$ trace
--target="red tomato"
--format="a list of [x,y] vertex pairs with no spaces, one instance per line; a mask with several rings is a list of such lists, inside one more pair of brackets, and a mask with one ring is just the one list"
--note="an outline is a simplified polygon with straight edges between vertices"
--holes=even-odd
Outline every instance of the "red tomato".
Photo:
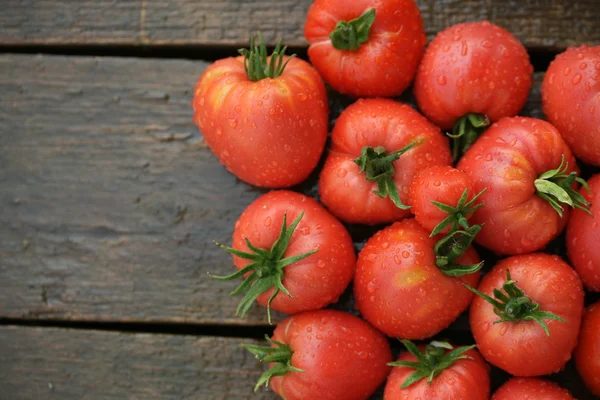
[[[292,186],[305,180],[318,163],[326,141],[328,126],[328,109],[326,92],[323,82],[316,71],[306,62],[296,58],[290,59],[281,75],[256,81],[250,79],[244,68],[244,56],[217,61],[207,68],[197,83],[193,100],[194,120],[202,132],[206,143],[228,170],[242,180],[253,185],[271,188]],[[267,63],[272,62],[269,56]]]
[[579,193],[587,199],[591,204],[590,210],[593,214],[592,216],[581,210],[574,210],[567,225],[566,240],[569,259],[581,278],[586,288],[592,291],[600,292],[600,173],[591,178],[588,182],[591,193],[582,187]]
[[542,87],[543,110],[549,121],[558,128],[563,137],[578,158],[589,164],[600,166],[600,46],[590,47],[584,46],[570,48],[556,57],[547,70]]
[[[366,400],[385,379],[389,371],[387,364],[392,358],[390,347],[385,337],[359,318],[339,311],[329,310],[320,310],[304,313],[290,317],[279,324],[275,330],[271,340],[284,346],[274,343],[271,349],[279,347],[276,351],[288,353],[277,362],[271,364],[272,371],[283,368],[285,372],[283,376],[273,376],[270,380],[270,387],[285,400],[319,399],[324,400]],[[249,350],[262,360],[269,350],[247,345]],[[259,385],[263,383],[268,384],[270,372],[268,370],[259,381]],[[294,368],[289,368],[288,363]]]
[[[409,191],[409,196],[411,207],[411,212],[415,215],[415,219],[425,228],[430,231],[434,231],[447,221],[448,225],[437,233],[446,233],[451,228],[468,226],[467,221],[476,206],[473,199],[476,195],[471,178],[464,172],[448,166],[435,166],[426,169],[417,174],[410,184]],[[454,209],[452,213],[444,211],[434,204],[434,201],[448,206]],[[460,203],[466,190],[466,197]]]
[[[458,277],[446,276],[436,264],[436,254],[434,250],[436,238],[429,238],[429,232],[411,218],[394,224],[378,232],[369,239],[359,254],[354,285],[355,303],[357,308],[367,321],[389,336],[411,339],[422,339],[430,337],[444,329],[460,315],[469,305],[472,299],[472,295],[462,282],[472,285],[477,284],[481,275],[477,272]],[[479,262],[479,258],[474,249],[470,247],[467,252],[457,261],[461,264],[473,264]]]
[[[419,10],[414,0],[317,0],[310,6],[305,27],[305,36],[309,43],[308,55],[313,65],[330,85],[339,92],[358,97],[387,97],[401,94],[409,85],[414,77],[426,43],[426,38]],[[353,35],[357,40],[353,41],[349,38]]]
[[455,25],[440,32],[428,47],[418,70],[414,86],[414,93],[419,107],[426,116],[443,129],[449,130],[458,119],[470,113],[483,114],[492,121],[496,121],[504,117],[516,115],[525,104],[532,84],[532,67],[526,49],[511,33],[487,21],[481,21]]
[[[290,314],[322,308],[328,304],[336,302],[353,277],[356,259],[353,243],[345,227],[314,200],[301,194],[289,191],[272,191],[262,196],[249,205],[236,222],[233,237],[233,243],[234,263],[239,272],[229,277],[236,277],[243,273],[248,280],[250,275],[254,271],[253,288],[248,288],[251,292],[258,285],[265,285],[260,294],[251,298],[245,298],[238,309],[238,313],[243,315],[255,299],[263,306],[268,304],[270,298],[275,295],[270,304],[270,308]],[[295,229],[288,229],[289,242],[280,249],[277,257],[274,245],[280,236],[284,219],[287,219],[287,228],[304,213]],[[239,256],[239,252],[254,255],[245,239],[253,246],[269,253],[264,258],[250,259]],[[288,265],[285,260],[294,257],[306,256]],[[290,292],[291,297],[286,294],[281,285]]]
[[[494,296],[493,290],[498,289],[507,293],[511,291],[510,301],[500,301],[497,308],[478,295],[474,298],[470,312],[470,325],[479,350],[487,361],[513,375],[520,376],[536,376],[558,372],[570,358],[577,341],[583,308],[583,290],[580,280],[573,269],[558,257],[542,253],[533,254],[510,257],[500,261],[491,271],[484,276],[478,289],[482,293],[488,296]],[[506,290],[507,270],[515,283]],[[547,334],[540,321],[547,325]],[[552,318],[563,318],[564,322]],[[495,309],[502,317],[494,313]],[[503,322],[496,322],[504,318]]]
[[[389,197],[382,198],[375,193],[387,181],[398,192],[400,201],[406,205],[408,201],[408,187],[417,171],[428,166],[452,164],[447,141],[438,128],[433,125],[409,106],[384,99],[360,99],[345,110],[338,119],[332,134],[332,146],[320,176],[319,189],[320,199],[334,215],[346,222],[371,224],[384,223],[398,220],[409,215],[409,211],[397,207]],[[410,144],[416,144],[390,164],[375,166],[381,159],[370,159],[377,180],[369,178],[369,171],[363,173],[356,162],[367,148],[383,150],[382,157],[386,157]]]
[[583,320],[578,346],[575,352],[575,358],[577,370],[587,386],[595,395],[600,396],[600,302],[598,302],[588,308]]
[[[490,368],[475,349],[471,349],[463,354],[469,358],[459,359],[436,375],[429,385],[426,377],[404,388],[402,386],[411,375],[415,373],[415,369],[407,367],[397,367],[393,368],[385,387],[384,400],[414,399],[429,400],[462,400],[466,399],[473,400],[488,400],[490,392],[490,379],[489,374]],[[417,357],[409,352],[402,352],[397,361],[403,361],[418,362]],[[447,355],[452,351],[448,349],[443,354]],[[422,352],[426,346],[419,346]]]
[[497,390],[492,397],[491,400],[575,400],[567,390],[552,382],[543,379],[533,378],[512,378]]
[[[467,152],[456,167],[466,172],[473,180],[475,193],[487,188],[480,198],[480,202],[486,205],[475,211],[470,222],[484,225],[474,241],[500,254],[517,254],[533,252],[542,248],[562,231],[567,222],[569,209],[563,206],[554,198],[549,201],[545,199],[548,185],[555,189],[556,184],[562,185],[566,180],[565,175],[571,172],[578,172],[577,164],[571,152],[554,127],[545,121],[529,118],[516,117],[503,119],[490,127]],[[564,155],[563,173],[544,179],[539,179],[542,174],[559,167]],[[554,202],[565,209],[559,213],[550,203]],[[565,192],[565,196],[572,200],[573,195]]]

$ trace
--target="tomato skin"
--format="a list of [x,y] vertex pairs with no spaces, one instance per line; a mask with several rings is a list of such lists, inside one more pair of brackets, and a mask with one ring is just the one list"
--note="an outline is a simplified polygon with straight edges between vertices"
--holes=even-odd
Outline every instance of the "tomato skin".
[[532,83],[533,68],[525,48],[510,32],[487,21],[457,24],[439,33],[430,44],[426,51],[417,73],[413,91],[420,109],[432,121],[445,130],[451,129],[457,119],[469,113],[478,113],[486,115],[493,122],[505,117],[517,115],[526,102]]
[[511,279],[516,280],[517,286],[534,302],[540,304],[540,310],[552,313],[566,320],[566,322],[544,319],[550,331],[550,338],[536,321],[505,322],[494,324],[499,318],[494,312],[494,307],[479,296],[474,297],[470,311],[470,326],[479,350],[485,359],[492,364],[516,376],[537,376],[558,372],[570,358],[577,341],[583,309],[584,294],[581,282],[573,269],[558,257],[542,253],[530,254],[510,257],[502,260],[489,272],[484,276],[478,290],[493,297],[493,289],[501,289],[506,280],[506,269],[510,270]]
[[560,132],[565,140],[578,158],[589,164],[600,166],[600,46],[589,47],[584,45],[579,47],[571,47],[556,57],[547,70],[542,87],[543,112],[548,119]]
[[408,187],[414,176],[419,170],[428,166],[441,165],[450,165],[452,161],[447,139],[440,130],[409,106],[385,99],[360,99],[345,110],[338,119],[332,133],[332,146],[320,176],[319,193],[321,201],[339,219],[351,223],[375,224],[395,221],[410,215],[410,211],[400,209],[388,198],[380,198],[374,192],[378,187],[376,182],[367,181],[354,160],[359,157],[364,146],[383,146],[389,152],[399,150],[417,139],[421,143],[404,153],[394,163],[395,172],[394,179],[401,201],[408,204]]
[[317,164],[324,148],[328,127],[328,107],[325,87],[317,72],[306,62],[295,57],[291,59],[281,76],[273,79],[268,78],[255,82],[249,80],[244,70],[243,57],[221,59],[207,68],[197,83],[193,100],[194,120],[203,134],[206,143],[228,170],[242,180],[252,185],[271,188],[289,187],[306,179]]
[[592,291],[600,292],[600,182],[600,174],[597,174],[587,181],[591,193],[584,188],[579,191],[591,204],[590,210],[593,214],[593,217],[579,209],[572,210],[572,214],[567,226],[566,237],[567,249],[570,261],[582,280],[586,288]]
[[310,398],[316,398],[324,400],[366,400],[385,379],[390,369],[386,363],[393,361],[389,343],[384,336],[358,317],[338,311],[330,310],[318,310],[291,316],[279,324],[275,330],[272,339],[289,345],[293,351],[292,365],[305,371],[301,373],[291,372],[281,377],[271,378],[271,388],[283,398],[287,400],[304,400]]
[[500,254],[520,254],[534,252],[544,247],[564,229],[569,216],[570,208],[565,206],[562,219],[551,205],[536,194],[534,182],[541,174],[559,166],[563,154],[568,165],[567,172],[578,171],[576,160],[556,129],[546,121],[530,118],[517,117],[503,119],[489,127],[462,158],[457,167],[465,172],[472,178],[475,192],[488,188],[480,198],[480,202],[486,205],[475,211],[470,221],[474,224],[483,224],[483,228],[475,238],[476,242]]
[[[359,254],[354,285],[355,304],[361,315],[375,327],[389,336],[411,339],[422,339],[430,337],[444,329],[460,315],[471,303],[473,295],[463,284],[478,285],[480,272],[457,278],[445,276],[435,264],[435,254],[433,248],[439,237],[429,238],[429,232],[412,219],[406,219],[381,230],[369,239]],[[479,257],[472,247],[460,259],[460,264],[471,264],[479,262]]]
[[[304,311],[318,309],[337,301],[351,280],[355,271],[356,256],[352,240],[346,228],[313,199],[296,192],[286,191],[272,191],[262,196],[249,205],[236,222],[233,237],[233,248],[245,251],[249,251],[244,238],[248,238],[252,245],[261,248],[270,249],[278,237],[286,212],[288,226],[304,210],[304,215],[294,233],[287,249],[284,254],[284,258],[305,253],[318,248],[317,253],[286,267],[284,271],[283,284],[293,296],[293,299],[280,291],[271,304],[272,309],[292,314]],[[274,289],[270,289],[258,297],[258,303],[265,306]],[[239,269],[245,267],[250,261],[234,256],[234,265]]]
[[[305,36],[309,44],[308,55],[311,62],[328,83],[338,92],[358,97],[387,97],[399,95],[409,86],[414,77],[424,51],[426,37],[420,12],[414,0],[355,0],[351,1],[337,0],[315,0],[309,9],[305,26]],[[369,39],[355,51],[337,50],[331,43],[329,36],[339,21],[349,21],[359,17],[367,10],[375,7],[376,17],[370,31]]]
[[595,395],[600,396],[600,302],[597,302],[588,308],[584,316],[578,346],[575,352],[575,358],[576,366],[580,376],[582,377],[586,385]]
[[[490,368],[475,349],[465,352],[465,354],[473,359],[462,359],[457,361],[434,379],[430,387],[427,383],[427,378],[423,379],[404,389],[400,387],[415,370],[407,367],[393,367],[387,381],[384,393],[384,400],[414,399],[429,400],[488,400],[490,393]],[[408,352],[402,352],[397,361],[417,361],[416,357]],[[419,346],[422,351],[425,346]]]
[[[462,171],[456,169],[449,166],[435,166],[426,169],[418,173],[412,181],[409,187],[409,196],[411,207],[411,212],[415,215],[415,219],[427,230],[431,231],[449,215],[431,203],[435,201],[455,207],[458,203],[465,189],[468,190],[467,201],[470,201],[476,194],[473,188],[473,184],[470,177]],[[446,233],[450,227],[443,229],[442,233]]]
[[516,399],[523,400],[576,400],[568,391],[557,384],[547,380],[535,378],[511,378],[494,393],[491,400],[512,400]]

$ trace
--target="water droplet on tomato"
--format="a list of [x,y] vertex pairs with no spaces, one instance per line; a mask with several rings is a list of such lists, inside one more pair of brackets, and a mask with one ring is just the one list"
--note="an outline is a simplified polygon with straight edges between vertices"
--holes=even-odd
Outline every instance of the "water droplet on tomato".
[[504,336],[506,333],[509,327],[508,323],[502,323],[500,328],[499,333],[500,336]]
[[387,249],[389,247],[389,243],[388,242],[384,242],[382,245],[382,246],[383,249]]
[[310,333],[311,331],[312,333],[312,327],[310,326],[308,326],[306,330],[306,331]]
[[347,170],[343,168],[340,168],[337,172],[337,176],[341,178],[345,177],[347,173]]
[[487,332],[490,328],[491,324],[488,322],[484,322],[481,326],[481,330],[485,332]]
[[401,255],[402,255],[403,258],[408,258],[410,257],[410,253],[407,251],[403,251]]
[[305,93],[301,92],[299,94],[298,92],[297,99],[300,101],[305,101],[307,99],[307,95]]
[[238,123],[237,119],[228,119],[230,127],[235,129],[237,127]]
[[492,47],[492,43],[490,41],[484,40],[481,43],[482,47],[486,48],[490,48]]
[[324,260],[319,260],[317,263],[317,267],[320,268],[324,268],[326,264]]
[[583,77],[579,74],[576,74],[573,78],[571,82],[575,85],[581,82],[582,78]]
[[397,264],[401,264],[402,262],[402,261],[398,255],[394,255],[394,260],[396,263]]
[[264,221],[264,226],[268,227],[271,226],[272,222],[272,219],[269,215]]
[[442,75],[437,77],[437,81],[440,86],[445,86],[447,82],[446,77]]
[[240,105],[236,105],[234,108],[234,111],[238,113],[241,112],[241,107]]
[[569,67],[565,67],[563,71],[563,73],[565,76],[569,74],[571,72],[571,68]]
[[367,291],[370,293],[374,293],[375,291],[378,287],[374,280],[367,284]]

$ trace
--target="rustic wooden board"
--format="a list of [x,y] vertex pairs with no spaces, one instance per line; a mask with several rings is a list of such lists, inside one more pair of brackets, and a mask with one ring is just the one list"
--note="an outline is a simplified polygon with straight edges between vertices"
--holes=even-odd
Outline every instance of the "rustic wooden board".
[[[225,274],[232,271],[231,258],[213,244],[212,240],[229,243],[235,221],[243,209],[262,192],[242,183],[225,171],[205,146],[193,123],[190,102],[193,86],[206,64],[202,62],[140,59],[5,55],[0,58],[0,92],[4,94],[0,107],[0,318],[153,322],[189,322],[205,324],[265,324],[265,310],[255,306],[244,321],[234,316],[238,299],[226,295],[238,283],[211,281],[207,273]],[[539,116],[539,87],[543,74],[535,74],[536,86],[524,113]],[[358,245],[375,230],[352,227],[351,232]],[[296,190],[315,195],[316,173]],[[334,115],[349,99],[334,95],[331,101]],[[343,295],[341,309],[351,309],[351,295]]]
[[50,399],[72,400],[95,399],[117,400],[130,399],[150,399],[173,400],[191,399],[214,400],[241,399],[276,399],[275,394],[262,392],[255,394],[252,390],[254,385],[264,368],[251,354],[240,347],[240,343],[254,343],[258,341],[248,339],[142,334],[126,334],[110,332],[4,326],[0,330],[0,398],[15,400]]
[[[255,1],[233,0],[175,0],[169,1],[131,0],[116,2],[112,0],[8,0],[0,17],[0,44],[9,45],[140,45],[246,45],[249,33],[260,28],[271,45],[281,37],[292,46],[304,46],[303,27],[307,10],[313,0],[259,0]],[[488,19],[510,30],[528,47],[556,49],[582,43],[594,44],[600,42],[600,3],[596,0],[538,0],[532,1],[510,0],[418,0],[429,38],[446,27],[461,22]]]

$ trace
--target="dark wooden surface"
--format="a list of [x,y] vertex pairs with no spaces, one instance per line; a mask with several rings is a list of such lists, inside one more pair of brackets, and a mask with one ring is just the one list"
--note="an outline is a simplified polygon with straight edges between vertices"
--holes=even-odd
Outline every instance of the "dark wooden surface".
[[[241,45],[247,43],[249,32],[260,29],[271,44],[282,37],[288,45],[301,46],[306,44],[303,33],[306,11],[313,0],[263,0],[251,1],[229,0],[172,0],[168,1],[138,0],[115,1],[111,0],[6,0],[0,18],[0,43],[15,45],[50,44],[93,45],[97,44],[126,45]],[[592,0],[417,0],[430,39],[439,31],[455,23],[488,19],[508,29],[528,47],[545,48],[559,48],[582,43],[596,43],[600,41],[600,31],[597,27],[600,20],[600,2]]]

